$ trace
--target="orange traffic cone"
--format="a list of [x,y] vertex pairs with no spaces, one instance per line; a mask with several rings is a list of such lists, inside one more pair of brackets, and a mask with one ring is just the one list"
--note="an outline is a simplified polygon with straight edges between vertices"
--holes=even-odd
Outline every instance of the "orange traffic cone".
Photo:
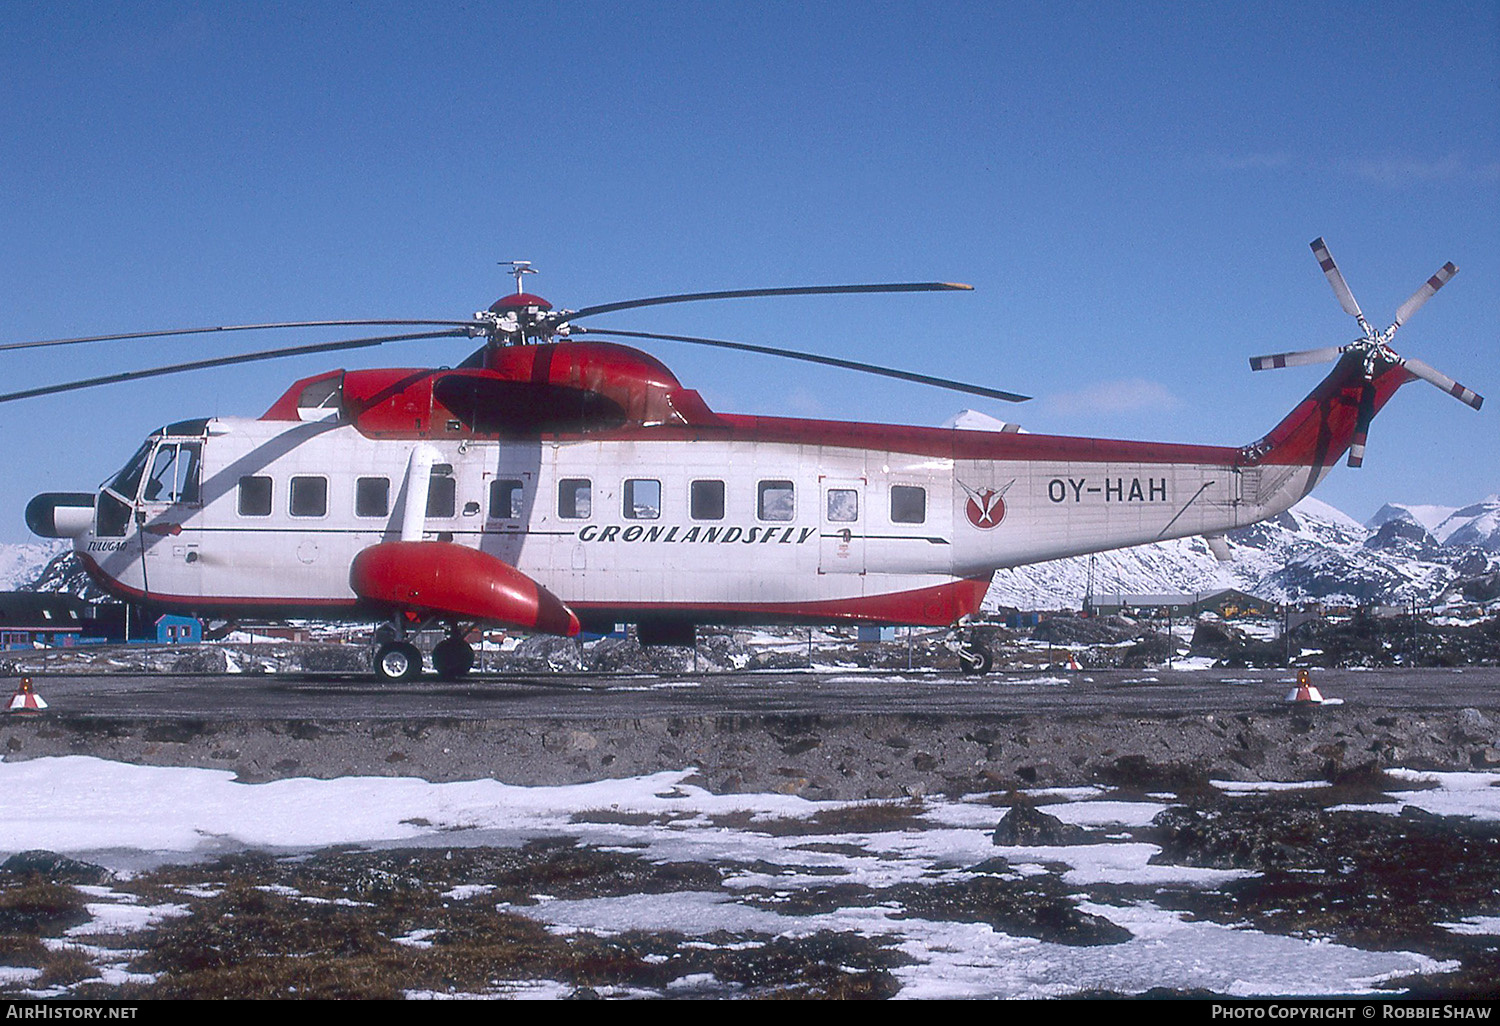
[[9,712],[13,714],[30,715],[36,715],[47,708],[47,703],[36,693],[31,677],[23,677],[18,688],[9,705]]
[[1069,670],[1082,670],[1083,668],[1077,658],[1076,653],[1070,651],[1068,657],[1065,668]]
[[1297,685],[1289,692],[1285,701],[1289,703],[1322,703],[1324,700],[1317,688],[1310,683],[1309,671],[1305,669],[1300,669],[1297,676]]

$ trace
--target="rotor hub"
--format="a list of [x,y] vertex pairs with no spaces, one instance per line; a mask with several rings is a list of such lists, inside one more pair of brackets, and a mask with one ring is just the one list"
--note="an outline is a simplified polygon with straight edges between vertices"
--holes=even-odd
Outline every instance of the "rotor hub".
[[509,311],[520,310],[535,310],[539,312],[548,312],[553,309],[551,304],[543,298],[534,294],[519,292],[499,299],[488,308],[490,313],[502,314]]
[[551,303],[539,296],[521,290],[498,300],[485,311],[476,312],[474,318],[481,325],[472,333],[486,336],[491,347],[526,345],[547,341],[556,333],[556,316],[548,316],[553,310]]

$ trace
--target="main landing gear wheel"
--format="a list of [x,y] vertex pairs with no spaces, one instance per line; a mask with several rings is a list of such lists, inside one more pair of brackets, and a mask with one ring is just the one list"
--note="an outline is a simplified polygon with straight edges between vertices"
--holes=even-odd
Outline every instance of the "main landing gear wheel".
[[417,679],[422,671],[422,659],[419,650],[411,643],[390,641],[383,644],[378,648],[375,659],[375,671],[380,680],[389,683],[405,683]]
[[993,665],[993,656],[991,651],[984,643],[974,640],[970,640],[963,643],[959,648],[957,652],[960,672],[966,675],[982,675],[990,671]]
[[439,677],[444,680],[456,680],[468,674],[475,661],[473,649],[465,640],[457,637],[449,637],[436,645],[431,653],[434,667]]

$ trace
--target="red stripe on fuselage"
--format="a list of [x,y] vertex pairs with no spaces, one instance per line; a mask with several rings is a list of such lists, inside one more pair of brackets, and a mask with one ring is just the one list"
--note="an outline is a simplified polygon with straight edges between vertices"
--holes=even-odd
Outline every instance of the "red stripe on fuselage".
[[[573,609],[593,620],[638,621],[642,619],[677,619],[703,623],[818,623],[857,621],[942,627],[977,612],[991,581],[987,578],[956,581],[927,588],[860,597],[780,603],[649,603],[627,607],[617,604],[568,603]],[[79,553],[86,570],[102,589],[121,600],[203,616],[287,618],[301,617],[376,622],[386,619],[389,611],[354,599],[316,599],[234,596],[205,597],[143,592],[108,576],[90,556]]]
[[946,626],[977,612],[990,584],[990,577],[957,581],[915,590],[848,598],[779,603],[666,603],[631,606],[603,603],[570,603],[571,608],[590,621],[615,620],[632,623],[644,619],[674,618],[704,623],[817,623],[852,621],[925,626]]

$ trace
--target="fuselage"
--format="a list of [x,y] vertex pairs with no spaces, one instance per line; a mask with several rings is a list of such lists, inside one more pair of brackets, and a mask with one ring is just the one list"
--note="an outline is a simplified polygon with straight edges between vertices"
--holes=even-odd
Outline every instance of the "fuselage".
[[838,618],[944,624],[972,612],[994,570],[1099,550],[1231,529],[1281,511],[1310,486],[1307,468],[1285,467],[1269,481],[1260,468],[1240,467],[1241,451],[862,426],[888,445],[866,447],[839,440],[861,426],[758,420],[734,427],[728,438],[406,443],[364,437],[350,425],[226,419],[204,422],[201,433],[165,433],[155,440],[127,517],[90,525],[75,546],[115,589],[164,607],[205,615],[358,615],[359,603],[348,582],[351,560],[371,544],[401,539],[413,504],[420,503],[418,537],[481,549],[514,566],[577,609],[608,620],[688,613],[702,620]]
[[[182,422],[153,435],[124,470],[101,488],[88,521],[66,531],[97,580],[115,593],[162,608],[215,618],[316,616],[376,620],[389,611],[370,608],[351,585],[350,566],[361,551],[384,542],[426,540],[478,549],[521,571],[588,621],[782,622],[851,620],[919,624],[955,624],[976,611],[995,569],[1193,535],[1216,535],[1279,513],[1311,490],[1347,446],[1360,384],[1342,365],[1264,440],[1248,447],[1215,447],[709,414],[514,437],[514,432],[455,430],[437,420],[403,438],[366,418],[310,407],[263,417]],[[1379,384],[1381,404],[1407,378],[1397,371]]]

